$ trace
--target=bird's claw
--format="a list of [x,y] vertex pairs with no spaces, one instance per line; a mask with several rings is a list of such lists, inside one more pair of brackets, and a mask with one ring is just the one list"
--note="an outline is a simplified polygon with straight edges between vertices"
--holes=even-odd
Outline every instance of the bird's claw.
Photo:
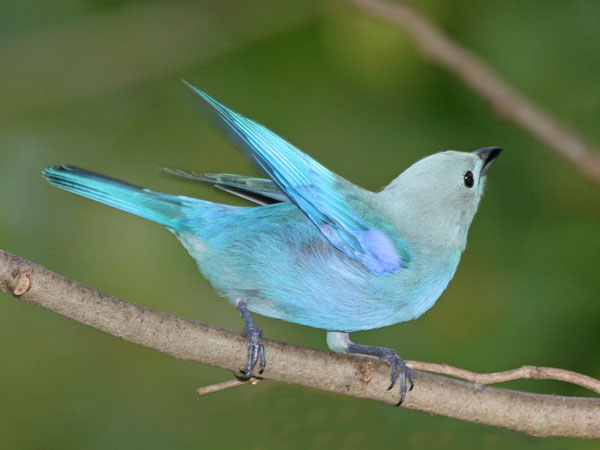
[[257,325],[251,326],[246,325],[242,333],[248,337],[248,356],[246,366],[239,371],[239,373],[234,372],[235,377],[241,380],[247,380],[252,377],[252,373],[257,363],[260,361],[259,366],[259,373],[263,373],[266,363],[264,348],[262,341],[262,331]]
[[350,353],[368,355],[376,357],[389,365],[391,374],[391,382],[388,390],[391,390],[396,384],[399,376],[400,378],[400,392],[401,396],[399,401],[396,406],[401,405],[405,400],[407,391],[407,379],[410,383],[410,387],[408,390],[412,390],[414,386],[414,379],[412,370],[409,368],[393,349],[384,347],[376,347],[357,344],[350,342],[346,334],[346,352]]
[[387,390],[391,390],[395,385],[399,375],[400,377],[400,392],[401,396],[399,402],[395,405],[397,406],[401,405],[405,400],[407,391],[407,379],[410,384],[408,391],[412,390],[414,386],[414,379],[412,371],[397,354],[393,349],[385,349],[379,356],[379,358],[390,366],[391,374],[391,383]]

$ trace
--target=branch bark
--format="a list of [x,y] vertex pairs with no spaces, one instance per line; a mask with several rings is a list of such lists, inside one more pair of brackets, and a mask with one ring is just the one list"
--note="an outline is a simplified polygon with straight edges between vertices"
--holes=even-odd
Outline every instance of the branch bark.
[[492,384],[521,379],[539,379],[556,380],[578,385],[586,388],[600,394],[600,381],[591,377],[568,370],[547,367],[523,366],[519,368],[501,372],[489,373],[482,374],[444,364],[433,363],[417,361],[404,361],[413,369],[453,376],[477,384]]
[[[241,335],[209,325],[151,310],[102,293],[63,277],[43,267],[0,249],[0,289],[19,299],[45,308],[128,341],[154,349],[176,358],[195,361],[235,371],[246,362],[246,339]],[[468,421],[496,426],[539,436],[560,436],[584,438],[600,438],[600,399],[532,394],[474,384],[415,371],[415,388],[408,395],[403,405],[408,408]],[[269,379],[351,396],[395,404],[399,399],[398,390],[386,391],[389,384],[389,367],[377,360],[321,351],[265,340],[265,348],[268,362],[263,377]]]
[[406,2],[390,3],[380,0],[348,0],[353,4],[367,14],[400,27],[411,35],[420,45],[424,54],[454,74],[472,90],[491,103],[492,107],[501,115],[535,136],[557,154],[571,163],[585,176],[600,186],[600,151],[586,142],[584,138],[522,95],[505,81],[478,57],[453,41],[415,7]]

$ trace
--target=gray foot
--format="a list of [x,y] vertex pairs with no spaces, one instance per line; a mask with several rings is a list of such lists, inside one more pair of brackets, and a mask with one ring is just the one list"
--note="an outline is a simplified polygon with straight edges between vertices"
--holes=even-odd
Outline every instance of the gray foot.
[[369,355],[374,356],[385,362],[390,366],[391,374],[391,383],[388,390],[392,389],[395,385],[399,375],[400,377],[400,389],[401,397],[396,406],[402,404],[405,399],[407,391],[407,378],[410,383],[410,389],[411,391],[414,385],[414,380],[412,371],[397,354],[395,350],[389,348],[360,345],[349,342],[347,348],[347,353],[352,353]]
[[242,316],[245,322],[245,326],[242,333],[248,337],[248,358],[245,368],[240,369],[239,373],[234,373],[235,377],[241,380],[247,380],[252,377],[252,373],[256,365],[260,359],[259,369],[259,373],[263,373],[266,363],[264,348],[262,341],[262,331],[253,320],[244,302],[240,300],[236,303],[236,307]]

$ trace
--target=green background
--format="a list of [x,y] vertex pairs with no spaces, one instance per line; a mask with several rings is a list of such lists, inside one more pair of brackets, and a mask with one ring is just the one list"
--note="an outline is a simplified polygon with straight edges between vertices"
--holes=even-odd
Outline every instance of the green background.
[[[170,178],[157,169],[163,165],[207,171],[259,174],[246,158],[188,106],[189,95],[178,80],[186,78],[227,105],[268,126],[341,175],[369,189],[379,189],[418,158],[445,149],[470,150],[495,144],[506,149],[489,173],[487,191],[471,229],[468,246],[454,280],[434,308],[417,321],[353,335],[359,343],[393,346],[403,358],[446,363],[477,371],[499,371],[527,364],[566,368],[600,378],[600,191],[538,141],[500,117],[451,75],[423,58],[408,35],[351,10],[344,2],[216,1],[194,3],[102,0],[12,1],[0,2],[0,247],[97,289],[149,307],[235,330],[243,328],[238,312],[217,295],[173,236],[157,225],[50,187],[39,174],[46,164],[70,163],[158,190],[226,202],[237,202],[213,189]],[[166,357],[0,294],[0,447],[8,449],[321,448],[510,448],[593,449],[597,442],[543,439],[269,381],[197,398],[194,388],[231,379],[230,372]],[[600,30],[600,4],[596,1],[428,1],[420,6],[455,39],[475,52],[520,90],[595,142],[600,142]],[[266,338],[325,349],[325,332],[257,316]],[[506,387],[566,395],[592,395],[583,389],[547,380],[506,383]]]

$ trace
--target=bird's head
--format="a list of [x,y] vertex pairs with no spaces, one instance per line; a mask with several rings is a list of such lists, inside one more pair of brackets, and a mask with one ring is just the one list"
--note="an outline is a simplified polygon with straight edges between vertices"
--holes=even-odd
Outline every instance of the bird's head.
[[445,151],[431,155],[420,160],[408,168],[387,186],[381,193],[384,205],[405,230],[427,240],[438,241],[448,239],[449,243],[464,247],[467,231],[476,212],[483,190],[488,170],[501,151],[498,147],[487,147],[471,152]]

